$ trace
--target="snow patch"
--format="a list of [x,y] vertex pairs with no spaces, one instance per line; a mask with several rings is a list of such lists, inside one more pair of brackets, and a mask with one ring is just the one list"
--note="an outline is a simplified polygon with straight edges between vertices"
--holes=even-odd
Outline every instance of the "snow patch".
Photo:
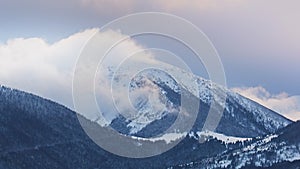
[[253,138],[245,138],[239,137],[227,136],[223,134],[218,133],[210,131],[200,131],[202,132],[197,132],[198,137],[204,136],[205,137],[211,137],[215,139],[219,140],[225,143],[226,144],[231,144],[241,141],[239,142],[249,141]]
[[164,141],[168,144],[172,142],[182,138],[186,136],[187,134],[187,132],[183,132],[185,133],[167,133],[159,137],[151,138],[145,138],[133,136],[130,137],[137,140],[146,141],[156,142],[159,141]]

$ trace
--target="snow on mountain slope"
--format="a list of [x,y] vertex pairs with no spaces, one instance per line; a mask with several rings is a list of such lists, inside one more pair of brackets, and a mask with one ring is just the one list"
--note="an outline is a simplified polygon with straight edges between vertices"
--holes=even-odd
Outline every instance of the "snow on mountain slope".
[[165,134],[159,137],[155,138],[143,138],[139,137],[131,136],[131,138],[136,140],[151,141],[151,142],[164,141],[168,144],[173,141],[175,141],[181,138],[183,138],[188,134],[186,133],[168,133],[166,134]]
[[[229,112],[232,116],[236,115],[231,111],[233,102],[239,105],[256,116],[256,120],[265,127],[271,130],[274,132],[278,129],[289,124],[291,121],[287,120],[280,115],[257,103],[238,94],[209,80],[204,79],[184,70],[180,70],[179,68],[173,67],[168,67],[168,71],[173,73],[173,74],[181,72],[183,76],[177,75],[177,77],[183,77],[180,81],[184,88],[185,88],[195,96],[199,98],[202,101],[207,104],[211,103],[212,99],[216,99],[217,103],[222,104],[217,101],[222,99],[219,99],[220,93],[226,93],[229,101],[226,102],[225,107],[226,112]],[[198,89],[194,89],[193,86],[188,83],[192,83],[196,81]],[[170,83],[168,83],[162,82],[166,84],[172,89],[173,89],[175,85],[168,85]]]
[[[132,116],[130,120],[131,121],[127,126],[131,128],[130,133],[131,134],[137,133],[139,131],[155,120],[159,120],[169,113],[177,115],[179,111],[179,106],[175,104],[168,99],[166,95],[166,91],[159,87],[155,82],[159,82],[157,81],[161,80],[156,78],[162,78],[168,80],[164,83],[172,85],[175,92],[179,92],[178,86],[176,82],[172,78],[164,77],[166,74],[162,72],[159,72],[160,77],[155,74],[144,74],[147,72],[143,72],[139,74],[141,75],[134,77],[130,85],[130,98],[134,108],[136,108],[137,113]],[[150,73],[158,73],[157,71],[153,71]]]
[[239,141],[241,142],[248,141],[252,140],[252,138],[236,137],[231,136],[227,136],[223,134],[215,133],[217,132],[207,131],[200,131],[202,132],[197,132],[195,137],[195,133],[192,132],[188,135],[191,137],[193,137],[197,139],[201,137],[204,137],[206,139],[216,139],[223,142],[223,143],[228,144],[233,144]]
[[[118,116],[110,123],[119,131],[125,131],[122,133],[126,134],[144,137],[146,131],[158,133],[162,132],[160,128],[148,129],[151,127],[165,125],[166,124],[155,125],[164,119],[171,117],[170,121],[174,121],[179,112],[181,106],[180,103],[181,89],[185,90],[195,97],[190,99],[198,99],[201,103],[199,113],[202,117],[196,120],[195,132],[200,132],[213,99],[218,105],[224,105],[221,98],[224,93],[227,97],[223,116],[219,126],[215,132],[230,136],[250,138],[274,132],[283,127],[287,126],[291,121],[269,109],[234,92],[209,80],[204,79],[193,74],[185,70],[172,66],[164,64],[165,71],[154,69],[147,69],[136,75],[131,80],[129,88],[129,92],[131,96],[130,100],[137,113],[130,119]],[[163,128],[165,129],[172,124],[168,122]],[[126,73],[122,73],[122,78],[128,78]],[[116,80],[121,78],[115,76]],[[109,74],[113,74],[112,69]],[[126,70],[121,71],[126,72]]]
[[300,129],[300,122],[296,122],[279,131],[275,134],[268,135],[261,138],[256,138],[252,139],[252,143],[240,148],[228,151],[225,152],[215,157],[212,157],[208,159],[204,159],[200,161],[196,161],[182,165],[188,168],[220,168],[224,167],[233,168],[261,168],[259,167],[268,168],[272,168],[281,164],[285,164],[285,168],[294,168],[294,162],[300,161],[300,137],[298,133]]

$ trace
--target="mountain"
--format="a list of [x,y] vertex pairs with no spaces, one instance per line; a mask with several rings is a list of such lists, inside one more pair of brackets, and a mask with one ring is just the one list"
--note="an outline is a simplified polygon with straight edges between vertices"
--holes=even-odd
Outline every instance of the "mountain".
[[[153,92],[156,100],[152,100],[146,97],[133,95],[133,104],[141,113],[129,120],[119,114],[108,124],[115,129],[126,135],[145,140],[166,130],[178,116],[178,110],[181,106],[181,95],[187,94],[190,103],[200,102],[199,114],[191,130],[185,133],[175,133],[185,138],[171,150],[157,156],[139,159],[132,159],[118,156],[105,151],[93,142],[84,131],[79,123],[78,118],[93,130],[98,131],[104,127],[97,121],[93,121],[70,110],[65,107],[46,99],[31,94],[1,86],[0,91],[0,169],[31,168],[70,168],[74,169],[79,168],[161,168],[176,167],[185,168],[185,164],[203,160],[225,154],[230,151],[241,149],[248,145],[254,144],[253,139],[281,131],[292,122],[278,114],[256,103],[212,82],[190,74],[182,77],[181,81],[196,81],[199,88],[199,94],[195,93],[196,90],[187,84],[180,88],[170,76],[164,73],[151,70],[135,77],[131,84],[131,93],[147,88]],[[223,116],[216,130],[212,131],[202,130],[212,99],[217,99],[212,96],[221,92],[226,93],[227,97]],[[153,103],[160,105],[158,109],[151,107]],[[204,138],[204,143],[199,142],[200,138]],[[143,121],[143,125],[136,123]],[[168,142],[166,137],[161,138]],[[108,136],[106,141],[110,141]]]
[[[175,80],[172,76],[162,71],[154,69],[148,69],[140,73],[132,79],[129,90],[135,95],[140,96],[132,99],[132,103],[138,112],[132,120],[126,118],[120,114],[110,123],[110,126],[124,134],[142,137],[151,137],[163,132],[171,126],[178,116],[181,105],[181,95],[188,93],[190,106],[191,104],[200,102],[199,113],[192,129],[193,132],[201,132],[204,126],[206,120],[213,100],[219,105],[221,105],[219,97],[223,95],[227,96],[222,117],[218,126],[215,131],[228,136],[243,137],[255,137],[273,133],[279,129],[288,125],[291,121],[271,110],[255,102],[225,88],[212,82],[185,71],[171,67],[166,69],[173,74],[182,74],[179,79],[180,83]],[[190,85],[191,82],[196,82],[194,86]],[[146,94],[141,93],[140,91],[147,91]],[[162,105],[155,107],[150,107],[153,105]],[[148,93],[154,93],[152,96]]]

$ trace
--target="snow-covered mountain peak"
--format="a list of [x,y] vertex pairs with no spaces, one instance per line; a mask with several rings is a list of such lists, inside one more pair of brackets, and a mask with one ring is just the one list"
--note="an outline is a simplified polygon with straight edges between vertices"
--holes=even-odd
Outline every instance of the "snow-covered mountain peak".
[[[252,137],[273,132],[289,124],[290,121],[276,113],[228,89],[209,80],[200,77],[187,70],[165,64],[163,70],[153,68],[145,69],[137,74],[125,73],[130,71],[130,67],[123,68],[120,72],[114,75],[114,68],[108,68],[107,71],[111,80],[115,80],[122,81],[122,79],[130,79],[128,87],[129,94],[130,106],[134,108],[134,112],[131,112],[129,116],[120,117],[121,114],[115,117],[109,124],[112,125],[124,134],[137,135],[144,135],[153,132],[157,134],[165,130],[172,125],[181,109],[181,92],[183,91],[191,93],[191,99],[198,99],[201,105],[199,113],[202,117],[196,120],[194,130],[196,132],[201,132],[203,123],[213,100],[216,105],[224,106],[224,110],[222,119],[216,132],[229,136],[238,137]],[[244,133],[243,130],[233,130],[237,126],[246,130],[250,133]],[[224,97],[227,99],[224,104]],[[126,128],[125,132],[123,128]]]
[[169,114],[177,115],[179,111],[179,105],[171,101],[167,96],[167,91],[158,85],[167,85],[172,88],[173,91],[179,93],[180,91],[179,87],[172,77],[168,75],[164,72],[157,70],[146,70],[141,72],[132,79],[130,84],[129,93],[129,98],[133,107],[134,107],[136,112],[127,120],[129,122],[127,126],[131,128],[130,130],[130,134],[136,133],[146,126],[154,121],[159,120],[165,116]]

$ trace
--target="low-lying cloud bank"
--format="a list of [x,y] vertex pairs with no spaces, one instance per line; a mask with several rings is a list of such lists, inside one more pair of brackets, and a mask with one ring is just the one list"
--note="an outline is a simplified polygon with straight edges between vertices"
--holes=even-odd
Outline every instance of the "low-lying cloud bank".
[[283,92],[278,94],[272,94],[269,92],[264,88],[260,86],[256,87],[251,87],[237,88],[233,88],[233,92],[234,91],[242,95],[259,103],[277,112],[290,119],[295,121],[300,119],[300,96],[291,96],[286,93]]

